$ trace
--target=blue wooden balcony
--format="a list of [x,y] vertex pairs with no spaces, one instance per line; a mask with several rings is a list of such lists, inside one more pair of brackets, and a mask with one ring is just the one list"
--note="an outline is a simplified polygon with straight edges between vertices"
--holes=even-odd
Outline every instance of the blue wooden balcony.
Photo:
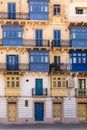
[[33,71],[37,72],[41,71],[39,72],[49,72],[49,63],[30,63],[30,71],[34,72]]
[[22,39],[23,38],[4,38],[2,41],[3,46],[22,46],[23,43],[21,42],[23,42]]
[[87,39],[75,39],[71,40],[71,47],[80,48],[85,48],[86,47],[87,49]]
[[29,15],[29,19],[32,20],[49,20],[49,12],[30,12]]
[[87,72],[87,64],[72,64],[71,67],[71,71],[74,72]]

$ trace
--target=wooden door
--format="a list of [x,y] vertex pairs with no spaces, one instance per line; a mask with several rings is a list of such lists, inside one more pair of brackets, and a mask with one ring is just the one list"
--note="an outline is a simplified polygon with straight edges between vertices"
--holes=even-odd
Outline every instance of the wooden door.
[[53,103],[53,113],[54,121],[57,122],[61,122],[62,116],[62,104],[60,103]]
[[16,121],[16,103],[11,103],[13,102],[9,103],[8,104],[8,119],[11,123],[12,122]]
[[80,122],[87,122],[87,104],[85,103],[79,103],[78,106],[78,117]]

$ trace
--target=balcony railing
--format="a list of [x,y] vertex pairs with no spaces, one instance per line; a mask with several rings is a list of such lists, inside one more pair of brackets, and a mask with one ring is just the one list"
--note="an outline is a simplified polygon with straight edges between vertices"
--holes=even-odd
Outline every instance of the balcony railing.
[[[42,92],[36,92],[36,89],[34,88],[32,88],[32,96],[47,96],[48,95],[48,91],[47,88],[43,88]],[[38,91],[39,91],[39,90],[38,89]]]
[[83,89],[77,88],[75,90],[75,96],[78,97],[87,97],[87,89]]
[[73,14],[68,16],[68,21],[71,22],[78,22],[76,23],[83,22],[87,22],[87,14]]
[[67,64],[63,63],[58,64],[52,63],[50,66],[50,72],[57,73],[59,72],[60,73],[70,72],[71,70],[71,64]]
[[70,40],[53,40],[52,43],[52,47],[70,47]]
[[12,66],[10,65],[8,68],[6,63],[0,63],[0,71],[28,71],[29,69],[29,64],[20,63],[16,65]]
[[29,46],[40,47],[44,46],[42,47],[50,47],[50,40],[35,40],[23,39],[23,46]]
[[29,18],[29,17],[28,13],[18,12],[14,13],[16,14],[10,13],[9,14],[5,12],[0,12],[0,19],[11,19],[18,20],[16,19],[21,20],[28,20]]
[[[14,38],[6,38],[4,39],[0,39],[0,46],[20,46],[33,47],[50,47],[51,45],[50,40],[33,40],[27,39],[23,39],[23,42],[22,39]],[[22,43],[21,44],[21,42],[22,42]],[[10,43],[10,44],[9,45],[9,43]]]

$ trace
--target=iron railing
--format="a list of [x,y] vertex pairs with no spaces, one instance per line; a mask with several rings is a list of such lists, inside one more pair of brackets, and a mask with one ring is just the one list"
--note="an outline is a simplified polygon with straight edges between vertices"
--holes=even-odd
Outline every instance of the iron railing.
[[[32,88],[32,96],[47,96],[48,94],[48,89],[47,88],[43,88],[42,92],[41,93],[37,93],[35,88]],[[39,91],[39,90],[38,89],[38,91]]]
[[0,71],[28,71],[29,69],[29,64],[21,63],[17,64],[13,66],[12,66],[7,67],[9,66],[5,63],[0,63]]
[[76,88],[75,91],[75,96],[78,97],[87,97],[87,89],[85,88],[86,89]]
[[71,64],[67,64],[63,63],[58,64],[52,63],[50,66],[50,72],[56,73],[60,72],[58,73],[70,72],[71,70]]
[[23,39],[23,46],[29,46],[40,47],[44,46],[45,47],[50,47],[50,40],[35,40]]
[[70,47],[71,45],[70,44],[70,40],[52,40],[52,47]]
[[0,12],[0,19],[9,19],[10,20],[11,19],[18,20],[16,19],[21,20],[28,20],[29,18],[29,14],[28,13],[20,12],[12,13]]

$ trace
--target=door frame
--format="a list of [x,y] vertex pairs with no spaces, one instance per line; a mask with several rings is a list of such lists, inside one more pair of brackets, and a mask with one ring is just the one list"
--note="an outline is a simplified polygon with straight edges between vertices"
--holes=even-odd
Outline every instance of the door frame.
[[[7,120],[8,120],[8,122],[11,122],[11,121],[9,121],[8,115],[9,116],[9,113],[8,113],[9,109],[8,109],[8,105],[9,103],[15,103],[16,104],[16,120],[14,122],[17,122],[18,119],[18,99],[16,97],[8,97],[8,99],[7,99]],[[13,123],[13,122],[12,123]]]

